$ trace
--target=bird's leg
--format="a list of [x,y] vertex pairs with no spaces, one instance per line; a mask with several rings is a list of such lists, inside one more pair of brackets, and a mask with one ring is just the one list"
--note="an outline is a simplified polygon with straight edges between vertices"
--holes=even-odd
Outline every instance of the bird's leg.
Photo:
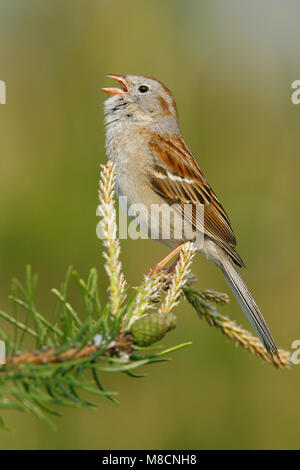
[[175,272],[176,266],[180,258],[180,254],[178,254],[175,260],[167,270],[168,275],[169,274],[173,274],[174,270]]
[[[170,253],[162,260],[150,271],[149,275],[150,277],[156,274],[161,271],[164,266],[181,250],[182,244],[180,244]],[[175,269],[177,263],[179,259],[180,255],[178,255],[175,261],[170,267],[168,270],[168,273],[172,273]]]

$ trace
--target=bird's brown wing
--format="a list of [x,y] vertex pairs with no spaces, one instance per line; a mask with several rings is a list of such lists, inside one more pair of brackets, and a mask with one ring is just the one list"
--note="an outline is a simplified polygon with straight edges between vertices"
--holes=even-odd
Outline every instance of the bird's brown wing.
[[227,215],[198,165],[194,157],[181,137],[171,140],[165,137],[155,135],[150,138],[149,145],[153,155],[153,165],[152,172],[150,176],[150,182],[154,190],[170,205],[177,204],[182,208],[184,204],[190,204],[191,211],[184,211],[184,216],[193,226],[193,228],[203,232],[203,227],[200,227],[196,219],[196,206],[200,204],[204,205],[204,234],[210,238],[225,250],[237,265],[244,266],[243,262],[235,248],[236,244],[236,240]]

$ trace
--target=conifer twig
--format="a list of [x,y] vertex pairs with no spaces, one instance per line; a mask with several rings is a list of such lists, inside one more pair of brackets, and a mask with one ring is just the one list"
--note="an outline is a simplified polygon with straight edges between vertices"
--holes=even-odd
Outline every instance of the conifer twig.
[[191,288],[185,288],[184,291],[185,296],[195,309],[200,318],[204,318],[210,326],[213,326],[236,344],[239,345],[253,354],[280,369],[287,369],[290,365],[290,353],[281,349],[279,351],[279,360],[276,356],[270,357],[265,348],[259,339],[227,317],[219,314],[211,302],[214,302],[219,304],[228,302],[228,296],[227,298],[222,294],[214,293],[211,291],[198,291]]
[[115,164],[109,161],[106,165],[101,165],[102,171],[100,177],[100,181],[99,198],[100,202],[99,209],[102,218],[100,224],[102,229],[104,250],[103,255],[105,259],[105,267],[110,283],[109,289],[111,305],[111,312],[113,316],[121,317],[126,297],[126,281],[122,269],[120,258],[120,243],[117,237],[117,232],[116,215],[114,194],[115,172]]
[[194,256],[196,251],[192,243],[188,242],[183,244],[180,252],[180,256],[179,260],[176,265],[175,272],[172,278],[172,280],[166,296],[162,305],[159,311],[164,314],[171,312],[178,304],[182,293],[182,290],[187,282],[189,273],[190,273],[192,260]]
[[[221,305],[228,302],[228,296],[217,292],[196,290],[189,287],[191,276],[191,265],[195,250],[191,243],[185,243],[181,248],[180,258],[173,273],[167,279],[159,274],[152,277],[146,276],[143,283],[135,289],[134,293],[128,298],[129,289],[122,271],[120,256],[120,244],[118,240],[114,198],[115,165],[109,162],[102,169],[100,180],[100,209],[105,265],[109,283],[108,301],[102,305],[99,297],[98,274],[95,268],[91,269],[87,280],[82,279],[71,266],[67,271],[65,279],[60,289],[51,289],[57,302],[52,316],[44,315],[36,308],[34,297],[37,285],[37,276],[32,274],[31,268],[27,265],[24,285],[14,278],[10,298],[14,311],[10,314],[0,310],[0,319],[5,321],[5,326],[14,329],[8,333],[0,328],[0,338],[5,341],[7,353],[6,364],[0,364],[0,409],[24,411],[29,411],[50,424],[49,414],[59,415],[58,410],[48,407],[52,405],[92,407],[92,403],[80,396],[80,391],[98,395],[115,403],[114,393],[106,391],[99,378],[99,371],[124,372],[134,377],[133,370],[139,367],[167,360],[166,355],[183,348],[191,343],[184,343],[158,352],[153,345],[176,327],[175,307],[184,296],[195,309],[198,315],[220,331],[236,344],[277,367],[283,369],[289,368],[289,353],[280,349],[280,360],[275,357],[271,359],[258,339],[226,317],[219,314],[213,304]],[[69,298],[69,283],[74,280],[84,302],[77,309]],[[0,416],[0,428],[6,428]],[[29,352],[24,351],[25,344]]]
[[164,285],[164,283],[159,274],[154,276],[145,276],[144,281],[142,285],[138,290],[136,298],[134,303],[131,309],[128,309],[128,311],[124,317],[124,327],[129,330],[131,326],[136,320],[144,315],[153,308],[153,303],[159,300],[160,293]]

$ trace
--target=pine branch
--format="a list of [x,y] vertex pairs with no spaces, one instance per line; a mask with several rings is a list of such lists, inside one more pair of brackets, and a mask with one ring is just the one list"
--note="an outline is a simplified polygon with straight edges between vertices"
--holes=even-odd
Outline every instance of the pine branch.
[[259,339],[238,325],[227,317],[218,313],[212,302],[219,304],[226,304],[229,300],[228,296],[211,291],[199,291],[189,288],[185,288],[184,293],[186,298],[191,304],[194,307],[200,318],[204,318],[210,326],[214,326],[230,340],[234,342],[237,347],[239,345],[253,354],[280,369],[287,369],[290,365],[290,353],[284,350],[279,350],[279,359],[275,356],[271,356],[269,355]]
[[120,244],[117,238],[117,230],[115,204],[114,194],[115,172],[115,164],[109,162],[105,165],[101,165],[102,171],[100,177],[100,186],[99,195],[100,203],[99,207],[102,218],[100,222],[103,234],[103,244],[105,249],[103,253],[105,260],[105,267],[110,283],[109,292],[110,292],[111,314],[119,317],[122,316],[124,304],[126,299],[126,281],[122,272],[122,267],[119,259],[120,255]]
[[[139,367],[168,360],[168,355],[190,344],[186,343],[163,350],[153,345],[177,326],[174,310],[184,295],[193,306],[201,318],[205,318],[210,325],[214,326],[237,344],[279,368],[288,368],[289,354],[280,350],[280,362],[276,358],[270,359],[259,340],[227,318],[217,313],[214,303],[221,305],[228,302],[228,296],[211,291],[198,291],[189,287],[191,280],[191,264],[195,251],[191,243],[184,244],[174,274],[167,276],[159,274],[152,277],[146,276],[143,283],[131,292],[123,274],[120,258],[120,245],[117,235],[114,196],[115,167],[110,163],[102,167],[99,196],[105,267],[109,282],[108,301],[104,304],[100,303],[97,270],[92,268],[86,281],[70,266],[61,288],[51,290],[56,300],[56,306],[52,314],[43,314],[36,308],[35,295],[37,287],[37,276],[33,275],[29,265],[26,269],[24,285],[15,278],[12,282],[12,289],[10,297],[12,304],[12,314],[0,311],[0,317],[5,321],[6,331],[0,328],[0,338],[5,342],[7,351],[6,364],[0,365],[0,409],[8,410],[29,411],[52,425],[49,415],[61,415],[53,405],[93,407],[92,403],[81,395],[87,392],[117,403],[114,392],[106,391],[98,376],[102,371],[123,372],[133,377],[140,377],[134,371]],[[82,297],[84,308],[77,308],[69,297],[69,286],[75,283]],[[6,428],[0,416],[0,428]]]

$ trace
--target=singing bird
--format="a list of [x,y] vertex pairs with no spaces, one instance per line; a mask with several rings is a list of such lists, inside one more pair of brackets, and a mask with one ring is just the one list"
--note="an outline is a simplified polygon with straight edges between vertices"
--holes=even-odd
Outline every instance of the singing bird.
[[[227,215],[183,138],[180,131],[177,107],[172,93],[162,82],[152,77],[136,75],[122,75],[111,74],[107,76],[119,82],[120,88],[102,88],[109,96],[104,105],[106,129],[106,156],[116,164],[116,180],[115,187],[118,197],[127,197],[128,207],[132,204],[142,204],[146,209],[143,223],[145,227],[156,224],[156,228],[161,228],[162,220],[158,213],[156,220],[150,215],[152,206],[166,204],[172,209],[172,226],[168,237],[161,236],[159,241],[174,251],[157,266],[158,270],[174,255],[180,251],[180,245],[196,232],[203,236],[193,242],[199,252],[220,268],[244,312],[271,357],[273,353],[278,356],[278,351],[268,327],[257,305],[236,268],[245,266],[236,249],[236,239]],[[180,240],[174,236],[177,226],[182,226],[183,218],[189,233],[184,232],[184,237]],[[195,215],[199,206],[204,207],[204,217],[201,224]],[[187,205],[191,210],[180,210]]]

